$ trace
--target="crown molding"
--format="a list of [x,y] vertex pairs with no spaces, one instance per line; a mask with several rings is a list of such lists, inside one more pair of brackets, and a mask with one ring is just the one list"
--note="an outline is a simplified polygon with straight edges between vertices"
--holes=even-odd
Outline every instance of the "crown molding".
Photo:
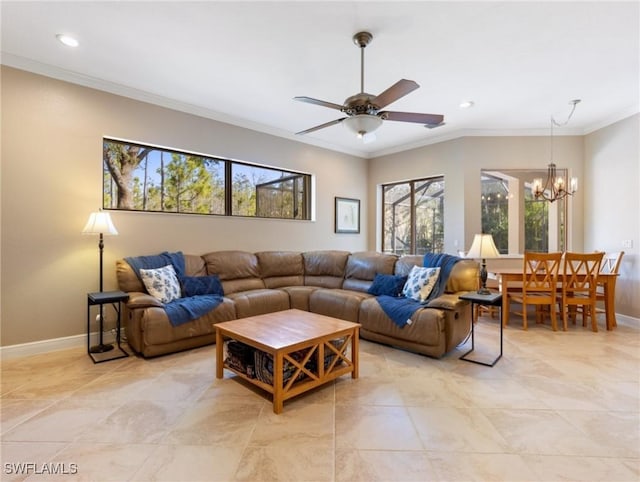
[[308,138],[303,142],[294,133],[216,111],[180,101],[138,89],[60,68],[3,52],[0,57],[0,64],[63,81],[143,102],[190,114],[247,129],[281,138],[351,155],[362,158],[366,158],[366,152],[361,150],[349,149],[316,139]]
[[592,124],[588,126],[583,129],[583,135],[586,135],[615,123],[639,113],[640,113],[640,105],[636,104],[634,105],[629,105],[624,109],[598,122]]
[[[117,83],[107,81],[11,54],[3,52],[0,55],[0,64],[52,78],[158,106],[190,114],[265,134],[365,159],[372,159],[464,137],[549,136],[548,128],[540,129],[454,129],[449,132],[402,145],[374,151],[347,148],[307,136],[304,141],[293,133],[288,131],[180,101]],[[621,111],[603,120],[590,125],[585,128],[565,128],[558,132],[554,132],[554,136],[586,135],[640,112],[639,105],[631,105]]]

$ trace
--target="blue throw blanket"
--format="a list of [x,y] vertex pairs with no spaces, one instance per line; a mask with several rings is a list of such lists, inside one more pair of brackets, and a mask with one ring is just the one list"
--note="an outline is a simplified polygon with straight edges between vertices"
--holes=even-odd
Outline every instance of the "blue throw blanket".
[[426,267],[440,267],[440,273],[438,281],[427,299],[429,301],[438,297],[444,293],[451,271],[456,263],[462,260],[461,258],[443,253],[439,254],[432,253],[428,253],[424,255],[423,266]]
[[[200,295],[177,299],[164,305],[167,316],[172,326],[178,326],[198,318],[204,315],[214,309],[223,301],[223,297],[219,295],[208,294],[206,295]],[[169,264],[173,265],[179,280],[183,278],[185,274],[185,264],[183,252],[164,252],[158,255],[133,257],[124,258],[132,268],[140,280],[140,269],[153,269],[160,268]]]
[[132,268],[140,280],[140,269],[155,269],[163,267],[170,264],[173,266],[179,279],[184,276],[185,266],[184,255],[180,251],[171,253],[166,251],[157,255],[130,257],[126,257],[125,259]]
[[382,309],[389,318],[397,325],[401,328],[410,323],[410,319],[417,310],[423,307],[423,304],[410,298],[402,297],[393,297],[386,295],[381,295],[376,297],[377,300]]
[[449,276],[453,267],[462,258],[446,254],[437,254],[429,253],[424,256],[423,267],[440,267],[440,272],[438,280],[432,291],[423,304],[412,299],[404,297],[393,297],[384,295],[376,297],[378,302],[385,313],[393,322],[401,328],[410,323],[410,319],[416,311],[432,300],[440,296],[444,293]]
[[172,326],[178,326],[182,324],[196,319],[208,313],[217,307],[223,301],[223,297],[219,295],[208,294],[206,295],[198,295],[184,298],[180,298],[164,305],[167,316]]

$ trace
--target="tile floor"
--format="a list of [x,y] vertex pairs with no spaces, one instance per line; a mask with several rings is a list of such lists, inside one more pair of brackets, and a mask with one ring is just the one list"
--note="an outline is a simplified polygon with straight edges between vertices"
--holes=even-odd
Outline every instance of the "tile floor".
[[[504,356],[493,369],[458,360],[470,343],[437,360],[365,341],[361,343],[361,377],[356,380],[346,377],[286,403],[282,415],[274,415],[269,398],[225,373],[225,380],[215,380],[214,346],[148,360],[132,357],[95,366],[80,348],[2,362],[1,398],[2,480],[183,481],[281,481],[540,481],[581,480],[640,481],[640,327],[621,321],[616,331],[595,333],[575,325],[567,332],[552,332],[547,325],[534,325],[525,333],[514,319],[505,331]],[[497,320],[482,318],[477,327],[478,356],[491,357],[497,349]]]

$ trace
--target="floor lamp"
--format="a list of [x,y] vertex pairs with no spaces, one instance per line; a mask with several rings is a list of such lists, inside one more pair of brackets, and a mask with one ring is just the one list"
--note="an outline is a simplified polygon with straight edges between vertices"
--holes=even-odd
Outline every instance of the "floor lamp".
[[486,287],[486,283],[488,274],[486,268],[486,258],[498,258],[500,254],[495,245],[491,234],[476,234],[471,247],[466,256],[467,258],[482,259],[480,274],[481,285],[477,292],[479,294],[490,294],[490,291]]
[[[103,265],[104,235],[117,235],[118,233],[112,222],[109,213],[101,210],[96,212],[91,213],[87,222],[81,234],[94,235],[99,235],[99,282],[100,292],[103,292]],[[113,345],[103,343],[103,305],[100,303],[100,325],[99,344],[90,348],[90,352],[95,353],[101,353],[109,351],[113,349]]]

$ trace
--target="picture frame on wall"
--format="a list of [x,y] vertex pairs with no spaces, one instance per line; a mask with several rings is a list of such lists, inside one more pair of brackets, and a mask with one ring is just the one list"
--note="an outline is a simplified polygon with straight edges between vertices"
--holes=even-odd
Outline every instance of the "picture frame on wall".
[[360,200],[356,199],[339,197],[335,197],[335,233],[345,233],[356,234],[360,233]]

